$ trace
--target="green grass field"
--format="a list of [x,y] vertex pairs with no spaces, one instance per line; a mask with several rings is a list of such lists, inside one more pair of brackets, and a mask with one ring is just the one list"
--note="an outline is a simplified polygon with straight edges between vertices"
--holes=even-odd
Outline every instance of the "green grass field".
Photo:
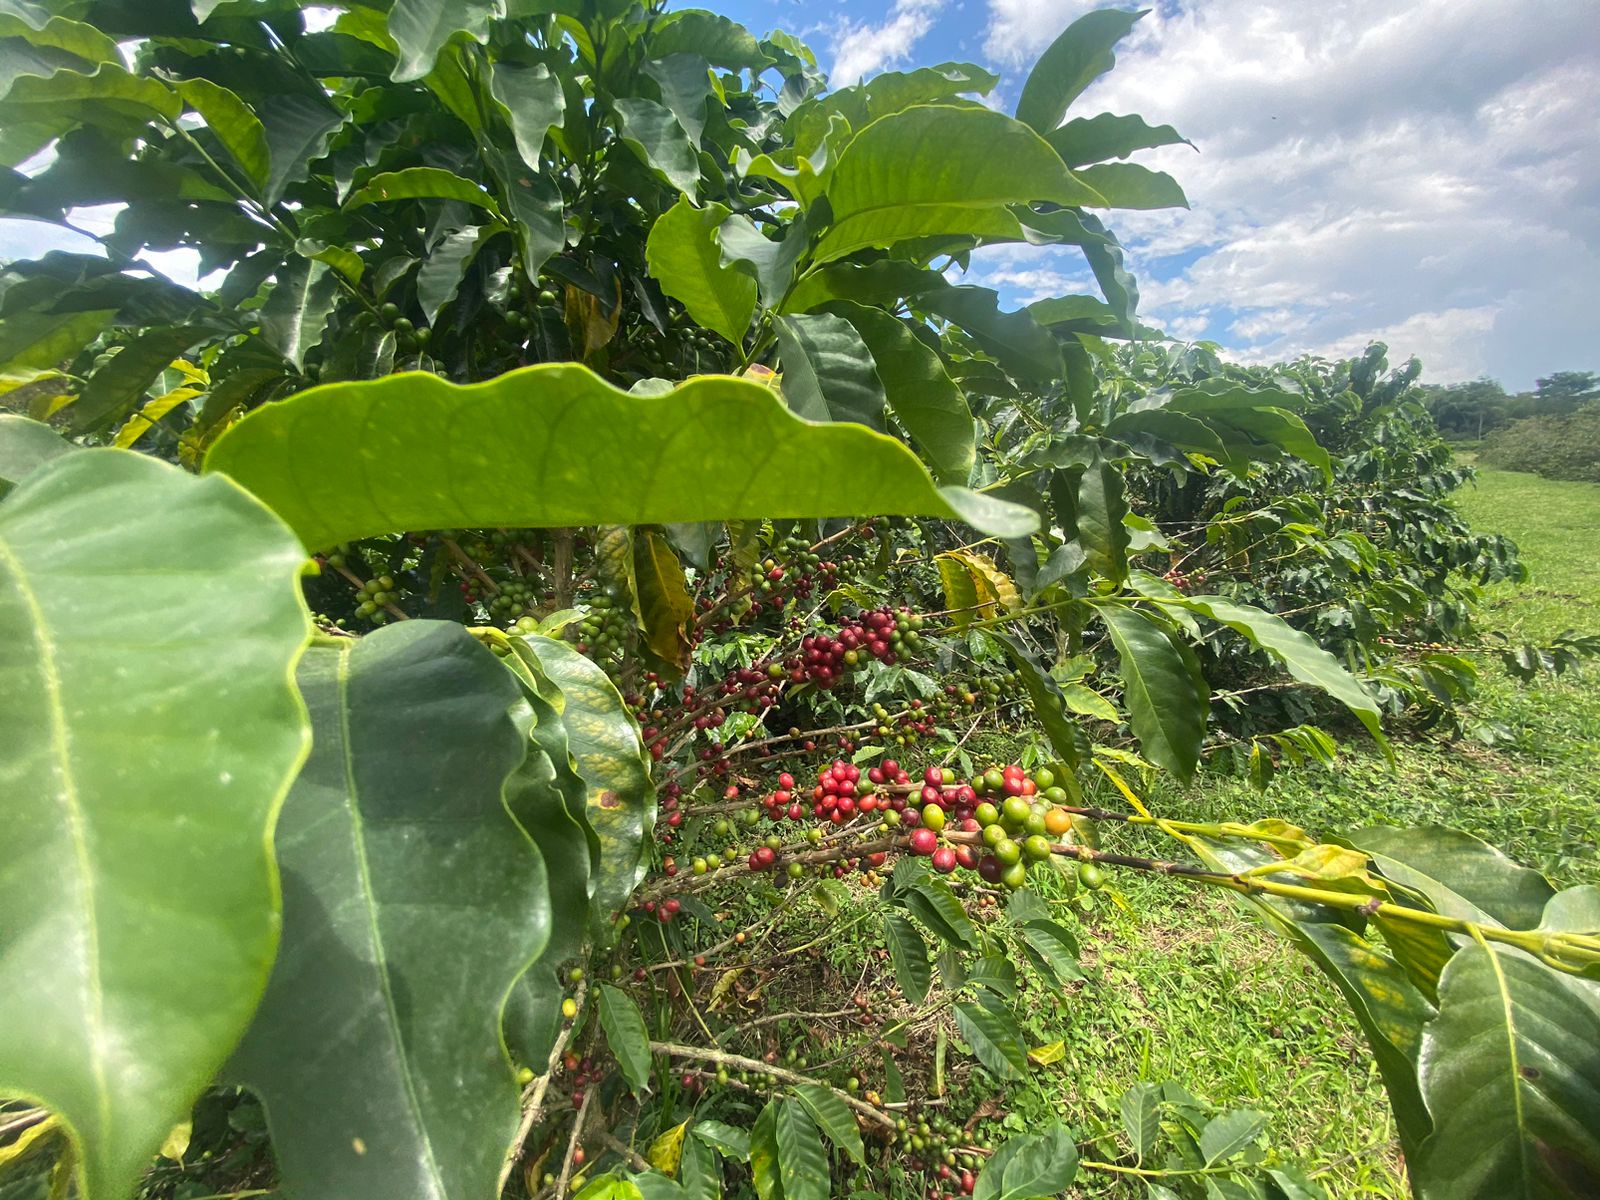
[[[1332,987],[1294,952],[1215,895],[1198,895],[1166,880],[1118,877],[1123,906],[1103,906],[1087,920],[1094,977],[1056,1027],[1070,1046],[1056,1088],[1066,1100],[1035,1084],[1041,1111],[1064,1111],[1081,1124],[1096,1110],[1115,1126],[1114,1098],[1136,1079],[1174,1079],[1218,1106],[1255,1108],[1270,1115],[1269,1142],[1276,1154],[1319,1178],[1332,1196],[1407,1196],[1383,1091],[1365,1043]],[[1334,769],[1279,776],[1264,795],[1226,780],[1158,797],[1166,815],[1198,818],[1280,816],[1315,830],[1337,831],[1375,822],[1449,824],[1480,835],[1549,873],[1559,885],[1600,881],[1600,664],[1557,680],[1521,686],[1485,660],[1477,715],[1510,727],[1512,740],[1493,749],[1469,743],[1400,745],[1395,770],[1374,753],[1347,749]],[[1486,471],[1460,503],[1476,528],[1507,532],[1517,540],[1533,575],[1528,585],[1492,588],[1482,610],[1482,626],[1521,638],[1543,639],[1569,629],[1600,632],[1600,485],[1553,482],[1514,472]],[[1143,1189],[1095,1180],[1083,1195],[1140,1195]]]

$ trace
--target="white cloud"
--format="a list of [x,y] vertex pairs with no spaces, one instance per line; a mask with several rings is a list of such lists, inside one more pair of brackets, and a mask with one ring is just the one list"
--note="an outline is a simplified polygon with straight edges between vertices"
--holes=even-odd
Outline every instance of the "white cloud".
[[[1139,159],[1179,177],[1194,210],[1114,214],[1113,226],[1130,246],[1151,317],[1177,329],[1175,318],[1208,310],[1231,311],[1230,344],[1253,357],[1344,352],[1370,335],[1394,337],[1393,356],[1417,352],[1433,379],[1488,371],[1519,387],[1554,369],[1600,367],[1600,141],[1592,135],[1600,98],[1600,26],[1593,0],[1421,0],[1398,7],[1390,0],[1209,0],[1204,4],[1160,4],[1119,48],[1119,66],[1074,106],[1077,113],[1134,112],[1175,125],[1203,151],[1171,146]],[[1027,64],[1064,24],[1093,5],[1072,0],[989,0],[988,52],[1000,61]]]
[[[1390,365],[1398,365],[1414,355],[1427,364],[1441,364],[1430,368],[1426,376],[1431,382],[1448,383],[1477,378],[1489,368],[1483,346],[1495,327],[1498,310],[1490,306],[1413,314],[1395,325],[1362,330],[1326,341],[1314,348],[1314,352],[1331,359],[1359,355],[1372,340],[1388,344]],[[1251,362],[1273,362],[1285,356],[1259,347],[1245,351],[1239,356]]]
[[899,66],[907,60],[916,44],[932,27],[946,0],[896,0],[884,21],[877,25],[843,20],[828,33],[835,57],[829,76],[833,86],[847,86],[884,69]]
[[1026,66],[1072,21],[1093,9],[1105,6],[1093,0],[989,0],[991,20],[985,39],[985,51],[993,60],[1013,67]]

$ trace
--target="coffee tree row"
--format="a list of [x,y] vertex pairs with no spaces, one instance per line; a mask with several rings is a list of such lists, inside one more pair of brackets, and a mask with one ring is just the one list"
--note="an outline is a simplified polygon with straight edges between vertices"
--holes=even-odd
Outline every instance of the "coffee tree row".
[[[1024,883],[1061,863],[1092,889],[1108,865],[1232,891],[1320,965],[1350,1000],[1382,1067],[1421,1195],[1581,1195],[1600,1174],[1595,1124],[1596,906],[1458,834],[1369,830],[1326,841],[1278,822],[1204,827],[1150,816],[1117,770],[1131,760],[1189,779],[1211,750],[1237,744],[1254,764],[1329,752],[1328,736],[1298,720],[1217,734],[1209,645],[1225,637],[1382,737],[1380,699],[1305,629],[1172,561],[1153,478],[1204,488],[1328,484],[1336,464],[1306,422],[1317,398],[1285,378],[1174,371],[1124,388],[1110,343],[1148,338],[1119,245],[1091,210],[1183,204],[1175,181],[1123,159],[1181,137],[1130,115],[1066,116],[1138,14],[1090,13],[1045,51],[1010,117],[981,102],[998,80],[968,63],[890,74],[832,92],[803,44],[703,13],[600,0],[300,5],[289,0],[0,2],[0,210],[73,229],[76,209],[119,206],[97,255],[53,253],[0,272],[0,614],[8,836],[0,846],[0,1094],[34,1105],[4,1123],[25,1185],[124,1197],[216,1082],[260,1096],[283,1188],[298,1195],[488,1197],[503,1189],[713,1195],[750,1184],[763,1199],[824,1197],[850,1161],[896,1177],[899,1142],[933,1189],[1022,1198],[1061,1192],[1081,1167],[1066,1129],[955,1153],[946,1129],[803,1071],[649,1033],[678,1027],[646,984],[667,963],[742,953],[699,896],[811,876],[868,871],[906,1018],[945,1020],[997,1080],[1030,1069],[1010,1008],[1020,981],[1058,987],[1074,973],[1072,935]],[[1240,1158],[1260,1129],[1171,1088],[1129,1094],[1128,1154],[1138,1164],[1171,1138],[1172,1166],[1147,1172],[1179,1189],[1238,1165],[1245,1186],[1296,1196],[1311,1185]],[[951,281],[975,247],[1007,241],[1080,247],[1102,291],[1005,312],[993,291]],[[1025,765],[972,763],[953,724],[1026,709],[1049,747]],[[1094,850],[1095,821],[1148,824],[1185,843],[1183,863]],[[747,1130],[696,1113],[708,1080],[771,1095]],[[215,289],[177,285],[140,255],[192,248]],[[619,1140],[590,1164],[585,1133],[652,1133],[648,1162]],[[1127,793],[1125,810],[1089,807],[1081,786],[1098,772]],[[755,833],[759,802],[795,836]]]

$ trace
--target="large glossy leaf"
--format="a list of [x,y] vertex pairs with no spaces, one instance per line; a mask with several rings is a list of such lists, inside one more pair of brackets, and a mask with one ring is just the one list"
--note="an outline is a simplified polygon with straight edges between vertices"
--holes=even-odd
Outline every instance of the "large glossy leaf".
[[21,312],[8,315],[0,328],[0,370],[13,372],[23,370],[53,368],[71,358],[106,327],[115,314],[115,310],[59,313]]
[[602,983],[598,985],[599,1018],[609,1047],[616,1058],[624,1076],[635,1094],[642,1094],[649,1081],[651,1061],[648,1033],[637,1006],[627,993],[609,984]]
[[120,62],[120,54],[114,39],[90,25],[50,14],[40,6],[12,0],[0,7],[0,37],[17,37],[33,46],[62,50],[88,62]]
[[919,1004],[927,995],[932,976],[927,946],[920,933],[909,919],[899,913],[891,912],[885,918],[886,937],[897,982],[903,994],[910,1003]]
[[1155,1145],[1160,1132],[1160,1116],[1162,1085],[1151,1081],[1140,1081],[1131,1086],[1121,1097],[1119,1106],[1124,1128],[1130,1142],[1137,1163],[1142,1164]]
[[688,136],[692,149],[699,150],[707,118],[706,103],[712,94],[710,65],[706,58],[694,53],[675,53],[646,63],[643,69],[645,74],[655,81],[661,92],[662,101]]
[[905,906],[914,916],[946,942],[967,950],[977,949],[979,944],[976,930],[962,905],[944,880],[936,878],[923,878],[904,894]]
[[271,103],[256,110],[265,128],[270,149],[271,169],[265,199],[268,204],[276,204],[290,185],[306,178],[310,164],[324,156],[334,133],[341,128],[346,118],[344,112],[319,94],[287,94],[272,98]]
[[513,221],[513,231],[519,246],[523,272],[530,283],[536,281],[546,264],[564,247],[566,235],[564,206],[560,187],[548,173],[538,172],[530,174],[518,168],[516,160],[508,154],[501,157],[496,165],[496,172],[502,187],[506,206]]
[[1124,701],[1144,757],[1187,781],[1197,765],[1208,714],[1209,695],[1204,680],[1193,666],[1192,656],[1162,625],[1135,608],[1112,604],[1099,609],[1119,658],[1119,668],[1124,684]]
[[79,397],[66,411],[68,426],[73,433],[85,433],[102,429],[117,422],[139,405],[154,380],[203,335],[199,331],[184,327],[150,329],[136,337],[107,362],[94,370]]
[[953,1012],[956,1026],[980,1062],[1001,1080],[1021,1078],[1028,1070],[1027,1052],[1023,1034],[1011,1012],[999,999],[983,991],[978,991],[972,1000],[955,1001]]
[[268,844],[272,822],[310,741],[291,671],[310,630],[297,579],[304,557],[290,532],[257,501],[223,478],[199,479],[150,458],[119,450],[86,450],[59,458],[34,472],[0,503],[0,762],[8,833],[0,843],[0,911],[6,913],[0,999],[0,1093],[35,1097],[62,1117],[77,1144],[84,1194],[94,1200],[128,1196],[172,1125],[183,1119],[240,1036],[262,992],[277,942],[278,882]]
[[565,96],[559,79],[543,64],[522,68],[499,62],[491,68],[490,81],[491,94],[506,112],[519,155],[528,167],[535,170],[539,168],[544,145],[550,129],[562,124],[565,108]]
[[[1028,509],[956,488],[938,489],[911,451],[895,440],[854,424],[813,425],[791,414],[769,387],[715,375],[694,379],[658,397],[630,396],[574,364],[546,364],[514,372],[482,385],[458,386],[422,372],[315,388],[248,414],[216,442],[206,469],[228,473],[261,496],[314,548],[390,531],[472,527],[540,527],[863,514],[925,514],[959,518],[988,534],[1013,537],[1033,530],[1038,518]],[[811,469],[797,476],[770,468],[784,462],[806,462]],[[607,449],[596,454],[593,435],[598,428],[608,431]]]
[[[819,1132],[806,1107],[798,1101],[788,1098],[776,1098],[768,1106],[775,1109],[772,1130],[772,1143],[776,1149],[776,1165],[782,1200],[828,1200],[830,1194],[828,1166]],[[752,1164],[758,1164],[752,1143]]]
[[850,1109],[832,1088],[818,1084],[802,1084],[794,1088],[795,1096],[830,1140],[859,1164],[865,1165],[865,1150],[856,1120]]
[[1077,118],[1046,134],[1046,139],[1071,168],[1115,158],[1124,158],[1138,150],[1174,144],[1191,144],[1170,125],[1151,126],[1140,116],[1103,113],[1091,118]]
[[793,280],[795,267],[806,247],[806,230],[800,222],[790,224],[781,241],[768,237],[758,229],[750,218],[740,213],[726,218],[716,230],[723,264],[744,264],[739,268],[754,273],[762,302],[774,308],[782,301]]
[[942,360],[903,322],[882,310],[844,302],[832,309],[851,323],[869,352],[889,408],[920,450],[936,478],[943,482],[959,484],[967,482],[975,460],[975,440],[973,419],[965,397],[946,373]]
[[1069,1133],[1060,1124],[1052,1124],[1040,1133],[1015,1136],[997,1149],[980,1174],[972,1194],[973,1200],[1035,1200],[1064,1192],[1076,1177],[1078,1162],[1077,1147]]
[[697,193],[699,182],[699,162],[688,136],[671,111],[663,105],[645,98],[618,98],[613,101],[619,118],[619,136],[641,159],[675,189],[692,197]]
[[761,43],[745,27],[726,17],[701,9],[688,8],[660,17],[653,29],[649,43],[652,58],[661,58],[677,53],[690,53],[705,57],[711,63],[732,70],[766,67],[773,60],[762,50]]
[[1424,1032],[1419,1068],[1421,1086],[1436,1128],[1411,1166],[1421,1200],[1469,1200],[1491,1196],[1508,1200],[1540,1200],[1600,1195],[1600,996],[1600,986],[1560,974],[1518,951],[1480,946],[1463,948],[1447,967],[1441,981],[1439,1014]]
[[203,77],[181,81],[177,86],[178,93],[186,103],[204,118],[207,126],[226,149],[247,180],[259,191],[264,191],[270,178],[271,160],[266,131],[260,119],[234,92]]
[[1524,930],[1539,928],[1547,905],[1557,892],[1540,872],[1519,865],[1495,847],[1465,832],[1438,826],[1408,828],[1373,826],[1348,835],[1348,843],[1371,854],[1384,876],[1424,894],[1439,913],[1460,919]]
[[503,226],[491,225],[486,227],[472,226],[448,232],[439,240],[418,270],[416,278],[417,301],[426,322],[432,324],[440,310],[456,296],[465,275],[477,253],[488,240],[505,231]]
[[785,304],[784,311],[803,312],[836,301],[849,301],[864,305],[897,305],[904,298],[948,290],[949,286],[940,273],[899,260],[881,259],[871,263],[837,262],[807,274],[796,283]]
[[48,75],[20,75],[0,99],[0,123],[26,122],[40,119],[41,115],[58,115],[85,122],[133,129],[156,117],[174,119],[182,112],[182,104],[174,90],[155,78],[131,74],[119,63],[108,62],[97,65],[92,71],[60,70]]
[[1077,174],[1104,199],[1103,207],[1122,209],[1144,210],[1176,207],[1189,208],[1188,201],[1180,185],[1170,175],[1130,163],[1112,163],[1079,168]]
[[1076,765],[1082,757],[1079,743],[1083,736],[1066,711],[1065,698],[1059,684],[1041,665],[1019,639],[1007,634],[996,634],[1020,675],[1034,713],[1055,751],[1066,764]]
[[1017,119],[1041,133],[1048,133],[1059,126],[1069,106],[1094,80],[1111,69],[1115,63],[1113,48],[1130,31],[1146,10],[1101,9],[1087,14],[1072,23],[1041,55],[1024,84],[1017,106]]
[[1240,1153],[1254,1142],[1266,1126],[1266,1116],[1251,1110],[1237,1110],[1219,1115],[1208,1122],[1200,1134],[1199,1147],[1203,1160],[1208,1167]]
[[1026,126],[987,108],[931,105],[910,108],[875,121],[853,139],[841,155],[826,192],[835,220],[815,249],[816,262],[827,262],[867,247],[887,247],[910,238],[943,235],[1021,239],[1023,228],[1007,206],[1037,202],[1079,205],[1099,202],[1098,194],[1074,177],[1047,143]]
[[504,787],[527,753],[529,716],[512,675],[459,625],[416,620],[305,654],[298,677],[315,727],[315,748],[284,808],[276,838],[284,890],[284,941],[261,1007],[227,1074],[262,1095],[285,1190],[304,1197],[407,1196],[447,1198],[489,1196],[518,1116],[517,1091],[500,1038],[500,1012],[506,991],[550,933],[543,860],[505,806]]
[[1084,976],[1077,960],[1077,943],[1065,927],[1049,920],[1031,920],[1022,925],[1021,935],[1026,945],[1036,957],[1036,965],[1042,963],[1047,969],[1046,974],[1051,975],[1061,984],[1082,980]]
[[605,930],[644,874],[643,848],[654,821],[654,785],[638,729],[614,684],[598,665],[562,641],[532,635],[523,640],[538,661],[546,678],[560,690],[560,714],[577,772],[587,786],[586,820],[600,842],[599,864],[593,878],[592,905],[596,925]]
[[417,199],[451,200],[473,205],[486,210],[497,217],[502,215],[494,198],[480,186],[447,170],[430,167],[411,167],[399,171],[380,174],[350,196],[344,207],[353,208],[368,204]]
[[652,226],[646,245],[646,259],[650,273],[666,294],[680,300],[699,324],[720,334],[736,346],[741,345],[757,304],[757,282],[750,275],[724,264],[716,231],[731,211],[719,203],[697,208],[686,198],[682,198]]
[[506,1000],[502,1022],[507,1044],[520,1062],[543,1068],[560,1029],[563,992],[559,968],[582,948],[589,928],[612,929],[590,919],[589,897],[600,858],[600,842],[583,819],[587,800],[586,781],[575,772],[567,726],[561,715],[567,699],[534,650],[539,638],[510,639],[512,656],[504,660],[523,684],[523,695],[533,716],[530,745],[523,762],[505,784],[507,807],[538,848],[545,865],[549,885],[550,935],[540,957],[516,980]]
[[16,414],[0,413],[0,499],[27,476],[50,461],[77,448],[45,424]]
[[883,430],[884,388],[875,370],[872,356],[852,325],[841,317],[822,313],[778,317],[775,325],[784,396],[795,413],[811,421],[850,421]]
[[[1423,1027],[1437,1011],[1393,958],[1345,925],[1329,909],[1264,897],[1236,896],[1236,900],[1308,957],[1340,991],[1372,1048],[1394,1116],[1401,1146],[1408,1159],[1414,1159],[1432,1126],[1416,1077]],[[1262,848],[1244,848],[1238,843],[1216,843],[1197,838],[1185,838],[1208,867],[1231,874],[1281,859]]]
[[1228,446],[1230,466],[1287,454],[1318,466],[1326,480],[1332,481],[1331,459],[1294,409],[1304,403],[1301,397],[1280,388],[1247,386],[1231,380],[1219,379],[1175,391],[1166,402],[1167,410],[1201,418]]
[[1233,629],[1270,654],[1297,680],[1318,687],[1340,702],[1363,723],[1381,745],[1388,747],[1381,728],[1381,714],[1376,703],[1356,679],[1330,654],[1305,633],[1296,629],[1274,614],[1218,596],[1189,596],[1171,603],[1199,613]]
[[277,280],[262,307],[260,316],[262,337],[287,360],[297,367],[302,366],[309,351],[321,344],[328,321],[337,303],[340,287],[337,273],[326,263],[297,257],[291,260],[278,274]]
[[1102,461],[1089,465],[1081,474],[1077,492],[1076,515],[1077,537],[1086,554],[1086,563],[1095,571],[1116,583],[1123,583],[1128,577],[1128,552],[1131,538],[1125,520],[1129,512],[1122,472],[1113,465]]
[[487,40],[490,19],[502,13],[503,7],[499,0],[396,0],[388,18],[388,30],[400,52],[393,74],[394,80],[403,82],[420,79],[432,70],[442,48],[455,33],[462,32],[480,42]]
[[1028,310],[1007,311],[1000,309],[998,293],[991,289],[962,285],[925,291],[916,299],[916,307],[951,321],[966,331],[984,351],[994,356],[1005,369],[1022,380],[1053,384],[1059,381],[1063,367],[1060,344],[1039,324]]

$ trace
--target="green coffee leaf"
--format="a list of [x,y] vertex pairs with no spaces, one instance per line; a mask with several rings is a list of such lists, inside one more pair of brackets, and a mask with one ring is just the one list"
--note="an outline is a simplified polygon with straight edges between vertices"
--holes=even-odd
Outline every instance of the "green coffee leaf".
[[885,930],[897,983],[908,1001],[916,1005],[926,998],[932,979],[932,970],[926,943],[919,932],[909,919],[898,913],[890,913],[885,916]]
[[1064,1192],[1076,1177],[1078,1162],[1077,1148],[1071,1137],[1060,1124],[1052,1124],[1041,1133],[1021,1135],[1010,1139],[996,1151],[980,1173],[971,1200],[1037,1200]]
[[1425,1028],[1418,1074],[1435,1130],[1412,1165],[1418,1194],[1428,1200],[1475,1196],[1519,1198],[1593,1195],[1600,1191],[1600,1128],[1592,1118],[1600,1108],[1600,987],[1556,972],[1518,951],[1472,944],[1458,952],[1441,979],[1439,1016]]
[[793,1088],[796,1097],[830,1140],[859,1164],[865,1165],[865,1152],[859,1128],[850,1109],[833,1089],[819,1084],[803,1084]]
[[647,1029],[636,1005],[628,994],[609,984],[601,983],[598,987],[599,1018],[609,1045],[625,1078],[636,1095],[644,1091],[649,1083],[651,1058]]
[[0,413],[0,498],[34,471],[54,459],[78,449],[45,424],[16,414]]
[[[892,439],[851,423],[811,425],[790,413],[768,387],[725,377],[697,377],[661,397],[630,396],[576,364],[548,364],[516,371],[484,384],[460,386],[421,372],[313,388],[247,415],[215,442],[206,469],[228,473],[262,497],[314,548],[385,532],[464,527],[542,527],[860,514],[931,514],[961,519],[988,533],[1013,537],[1037,525],[1032,510],[957,488],[938,489],[911,451]],[[806,461],[812,469],[800,475],[769,470],[768,463]],[[607,429],[610,443],[603,456],[593,453],[592,430]],[[673,444],[694,445],[693,455],[667,452]],[[380,447],[367,440],[372,429],[385,430]]]
[[981,106],[926,105],[913,107],[873,122],[845,146],[826,190],[834,221],[815,249],[815,262],[828,262],[867,247],[887,247],[908,239],[936,235],[1020,239],[1023,229],[1009,206],[1037,202],[1077,205],[1098,203],[1100,196],[1073,175],[1046,142],[1025,125]]
[[716,230],[731,215],[728,207],[714,203],[698,209],[686,198],[682,198],[652,226],[646,245],[646,259],[650,273],[666,294],[680,300],[699,324],[714,331],[736,346],[741,345],[757,305],[757,280],[724,262]]
[[1108,630],[1118,656],[1126,706],[1144,757],[1187,781],[1197,766],[1207,719],[1209,691],[1188,647],[1175,639],[1170,632],[1140,610],[1122,605],[1106,605],[1097,610]]
[[[0,764],[14,836],[0,840],[0,907],[7,915],[6,953],[0,960],[0,1027],[29,1035],[0,1037],[0,1093],[39,1097],[76,1133],[85,1195],[128,1196],[174,1124],[184,1119],[244,1030],[262,994],[278,938],[278,883],[268,841],[272,822],[309,745],[310,732],[290,674],[310,631],[298,581],[304,554],[266,507],[223,478],[202,479],[133,452],[97,448],[63,455],[34,471],[0,502]],[[130,767],[130,736],[138,740],[137,771]]]
[[962,1037],[972,1048],[974,1054],[982,1064],[1002,1080],[1019,1078],[1028,1071],[1026,1040],[1013,1015],[1001,1000],[980,990],[971,1001],[956,1001],[954,1005],[955,1022]]
[[278,820],[276,843],[284,881],[284,938],[263,1003],[226,1074],[262,1096],[284,1186],[308,1198],[362,1195],[472,1197],[490,1194],[518,1118],[517,1088],[500,1039],[501,1008],[510,985],[550,936],[550,910],[544,861],[506,807],[505,787],[528,753],[529,714],[512,675],[458,624],[408,620],[366,636],[308,650],[297,675],[315,730],[314,750]]
[[782,377],[782,393],[795,413],[811,421],[856,422],[882,432],[885,395],[870,352],[848,320],[828,314],[820,313],[778,317],[775,326]]

